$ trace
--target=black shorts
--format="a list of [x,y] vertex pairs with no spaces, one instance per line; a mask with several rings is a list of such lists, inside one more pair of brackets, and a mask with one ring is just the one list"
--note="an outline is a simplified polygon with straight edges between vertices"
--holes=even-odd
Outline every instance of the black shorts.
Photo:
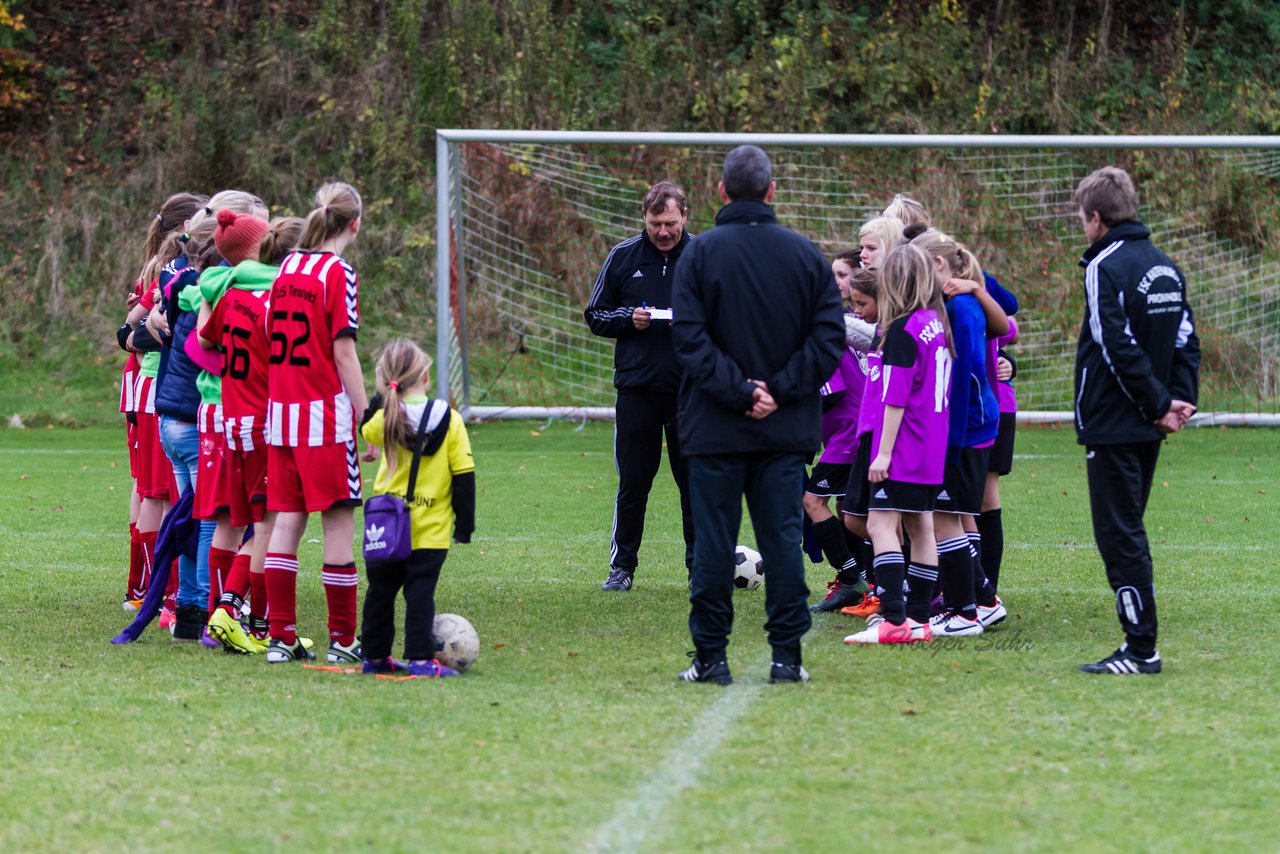
[[803,490],[808,494],[821,497],[833,497],[842,498],[846,493],[846,486],[848,482],[851,464],[845,464],[825,462],[818,462],[814,466]]
[[944,474],[944,482],[938,492],[935,509],[939,512],[975,516],[980,515],[991,447],[978,448],[948,449],[948,459]]
[[895,511],[905,513],[929,513],[934,510],[939,487],[933,484],[919,484],[888,479],[879,483],[869,485],[869,511]]
[[842,507],[842,513],[863,517],[867,516],[870,493],[867,477],[870,461],[871,433],[866,433],[860,439],[854,460],[849,467],[849,475],[845,490],[845,497]]
[[988,463],[988,472],[994,472],[1002,476],[1010,473],[1012,468],[1016,427],[1016,413],[1009,412],[1000,414],[999,423],[999,430],[995,443],[990,449],[990,455]]

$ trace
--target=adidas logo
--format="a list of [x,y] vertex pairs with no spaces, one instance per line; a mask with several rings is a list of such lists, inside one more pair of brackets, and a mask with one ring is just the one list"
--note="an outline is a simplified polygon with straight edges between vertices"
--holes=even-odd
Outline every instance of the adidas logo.
[[643,273],[639,270],[637,270],[633,273],[632,278],[644,278]]
[[387,548],[387,544],[382,538],[385,532],[385,526],[380,527],[375,524],[371,524],[366,530],[366,537],[365,550],[370,551],[383,550]]
[[821,488],[828,488],[829,486],[828,481],[825,479],[819,481],[816,485]]
[[876,492],[874,497],[877,499],[883,499],[887,500],[888,497],[885,490],[881,489]]
[[951,500],[947,490],[943,489],[938,494],[936,497],[937,500],[942,501],[949,501]]

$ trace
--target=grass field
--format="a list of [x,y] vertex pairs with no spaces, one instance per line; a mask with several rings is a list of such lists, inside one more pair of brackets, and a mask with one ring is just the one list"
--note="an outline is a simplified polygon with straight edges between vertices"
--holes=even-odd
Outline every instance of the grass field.
[[[602,594],[614,482],[610,425],[491,424],[472,428],[480,484],[477,537],[452,551],[437,596],[439,610],[465,613],[479,629],[484,649],[474,670],[450,682],[396,682],[315,672],[176,645],[154,628],[128,648],[107,643],[128,620],[119,607],[125,579],[127,466],[119,430],[43,429],[0,434],[0,850],[754,851],[903,850],[1111,851],[1274,850],[1280,845],[1280,688],[1268,662],[1278,644],[1276,432],[1189,430],[1166,446],[1147,518],[1155,552],[1165,673],[1157,677],[1086,677],[1073,669],[1114,649],[1120,636],[1088,524],[1082,453],[1068,430],[1023,429],[1014,474],[1003,483],[1008,548],[1001,582],[1011,619],[981,639],[906,649],[847,648],[841,642],[856,620],[819,616],[804,645],[810,685],[769,687],[761,593],[742,591],[730,656],[737,682],[728,689],[675,682],[689,646],[681,539],[674,490],[664,473],[654,491],[637,587],[629,594]],[[304,633],[325,637],[318,548],[312,532],[302,554],[299,612]],[[828,570],[812,567],[809,585],[822,588]]]

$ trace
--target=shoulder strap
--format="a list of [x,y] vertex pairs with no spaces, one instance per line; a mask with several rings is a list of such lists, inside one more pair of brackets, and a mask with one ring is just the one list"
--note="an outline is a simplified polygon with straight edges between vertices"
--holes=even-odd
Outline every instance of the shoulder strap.
[[448,411],[448,405],[447,401],[437,399],[426,405],[413,443],[413,454],[405,500],[405,504],[412,505],[423,445],[424,437],[441,419]]

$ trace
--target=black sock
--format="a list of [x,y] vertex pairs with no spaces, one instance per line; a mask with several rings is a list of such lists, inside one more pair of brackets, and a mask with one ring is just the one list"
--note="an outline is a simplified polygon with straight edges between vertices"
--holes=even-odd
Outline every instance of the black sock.
[[970,552],[973,563],[974,595],[976,602],[985,607],[993,607],[996,603],[996,589],[987,576],[981,557],[984,551],[980,532],[969,532],[967,536],[969,540]]
[[974,599],[973,582],[974,563],[970,551],[968,538],[964,537],[956,537],[938,543],[939,574],[943,587],[943,593],[947,608],[961,612],[970,617],[976,618],[976,607]]
[[907,616],[918,622],[928,622],[934,587],[939,575],[939,567],[913,563],[907,569],[909,587],[906,610]]
[[856,561],[849,551],[844,533],[846,529],[839,518],[832,517],[821,521],[812,523],[811,528],[814,536],[828,561],[835,570],[840,581],[844,583],[855,583],[859,578]]
[[1001,508],[996,508],[980,514],[977,518],[977,524],[982,540],[981,560],[984,569],[992,587],[997,590],[1004,549],[1004,540]]
[[880,599],[882,616],[892,625],[902,625],[906,618],[905,602],[903,596],[903,587],[906,571],[906,565],[902,553],[897,551],[879,553],[875,557],[873,563],[877,586],[877,593]]

